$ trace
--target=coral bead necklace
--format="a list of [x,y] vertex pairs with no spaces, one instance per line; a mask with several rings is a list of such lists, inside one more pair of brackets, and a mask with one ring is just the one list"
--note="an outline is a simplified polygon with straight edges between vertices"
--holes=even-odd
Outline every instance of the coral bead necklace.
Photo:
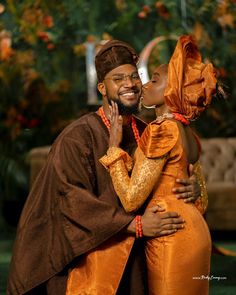
[[[101,107],[98,109],[98,113],[106,127],[109,131],[111,126],[110,123],[105,114],[103,107]],[[132,115],[132,119],[131,123],[132,129],[135,139],[137,143],[138,144],[140,140],[140,137],[139,132],[137,127],[136,122],[133,116]]]
[[159,121],[163,120],[164,119],[174,119],[181,122],[182,123],[187,126],[188,125],[190,124],[190,121],[185,118],[182,114],[178,113],[165,113],[159,116],[157,116],[156,120]]

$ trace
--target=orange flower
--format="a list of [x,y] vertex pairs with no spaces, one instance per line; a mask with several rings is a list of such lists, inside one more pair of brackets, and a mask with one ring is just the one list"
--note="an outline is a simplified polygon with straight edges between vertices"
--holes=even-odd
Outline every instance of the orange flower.
[[150,6],[148,5],[144,5],[142,10],[147,13],[149,13],[151,10]]
[[169,12],[167,8],[162,2],[163,1],[157,1],[155,5],[157,10],[157,13],[162,17],[167,20],[168,18],[169,20],[170,16]]
[[5,10],[5,6],[2,4],[0,4],[0,14],[2,14]]
[[54,24],[52,16],[48,15],[47,15],[43,17],[43,24],[48,28],[54,27],[53,26]]
[[37,34],[38,37],[45,42],[49,42],[50,40],[49,34],[47,32],[43,31],[39,31]]
[[5,31],[1,31],[0,34],[0,59],[3,60],[7,60],[12,56],[14,52],[11,46],[12,40],[11,42],[11,37],[10,33]]
[[48,43],[47,46],[48,51],[49,50],[53,50],[55,47],[56,46],[52,43]]
[[138,17],[142,19],[146,18],[147,17],[147,13],[145,11],[141,11],[138,13]]

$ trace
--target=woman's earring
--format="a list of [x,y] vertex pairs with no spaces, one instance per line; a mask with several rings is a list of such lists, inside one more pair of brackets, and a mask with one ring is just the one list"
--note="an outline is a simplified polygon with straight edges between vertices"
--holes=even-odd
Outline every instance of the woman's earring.
[[140,97],[140,99],[138,107],[138,111],[141,112],[142,108],[142,103],[143,97]]
[[149,106],[145,105],[142,101],[142,106],[147,109],[155,109],[156,107],[156,105]]
[[156,107],[156,105],[148,106],[146,106],[143,102],[143,97],[140,98],[139,107],[139,111],[141,111],[143,106],[144,108],[148,109],[155,109]]

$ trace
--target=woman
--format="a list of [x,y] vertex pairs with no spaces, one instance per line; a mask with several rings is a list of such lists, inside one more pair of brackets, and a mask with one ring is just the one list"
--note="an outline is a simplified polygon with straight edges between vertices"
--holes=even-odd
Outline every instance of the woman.
[[[147,240],[146,254],[148,270],[149,294],[166,295],[203,295],[208,294],[209,288],[208,276],[210,271],[210,264],[211,242],[209,230],[202,215],[194,204],[186,203],[182,200],[177,200],[171,191],[177,178],[187,178],[189,173],[188,166],[197,162],[199,158],[200,148],[199,142],[189,126],[189,121],[197,118],[200,114],[210,103],[213,95],[216,91],[216,82],[214,70],[211,64],[206,65],[201,62],[201,57],[196,45],[190,36],[183,36],[179,39],[174,53],[168,66],[162,65],[155,70],[151,80],[143,88],[143,104],[148,107],[155,107],[157,116],[156,120],[149,124],[142,136],[135,154],[135,163],[130,178],[128,171],[132,164],[131,159],[119,146],[122,136],[121,132],[122,118],[118,113],[117,105],[113,104],[111,108],[111,116],[110,147],[107,151],[107,155],[100,159],[102,164],[108,168],[116,191],[125,210],[129,212],[137,211],[146,201],[148,207],[159,205],[167,210],[177,211],[185,220],[185,228],[174,235]],[[137,216],[136,233],[137,237],[142,237],[141,219]]]

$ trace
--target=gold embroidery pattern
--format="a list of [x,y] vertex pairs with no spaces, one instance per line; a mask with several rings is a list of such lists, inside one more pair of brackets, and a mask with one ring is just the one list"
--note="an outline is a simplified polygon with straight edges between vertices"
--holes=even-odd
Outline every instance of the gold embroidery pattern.
[[[167,156],[155,159],[147,159],[139,147],[136,151],[136,161],[133,169],[131,177],[129,177],[127,169],[123,160],[123,158],[120,158],[109,166],[112,179],[115,190],[124,208],[128,212],[135,211],[142,206],[152,191],[158,179],[161,174],[163,167],[166,161]],[[139,154],[137,157],[137,152]]]
[[199,161],[197,161],[194,166],[194,174],[196,175],[197,179],[198,182],[201,188],[201,193],[200,197],[196,200],[195,205],[199,211],[203,214],[205,213],[208,205],[208,197],[206,185],[205,179],[202,170],[201,165]]

